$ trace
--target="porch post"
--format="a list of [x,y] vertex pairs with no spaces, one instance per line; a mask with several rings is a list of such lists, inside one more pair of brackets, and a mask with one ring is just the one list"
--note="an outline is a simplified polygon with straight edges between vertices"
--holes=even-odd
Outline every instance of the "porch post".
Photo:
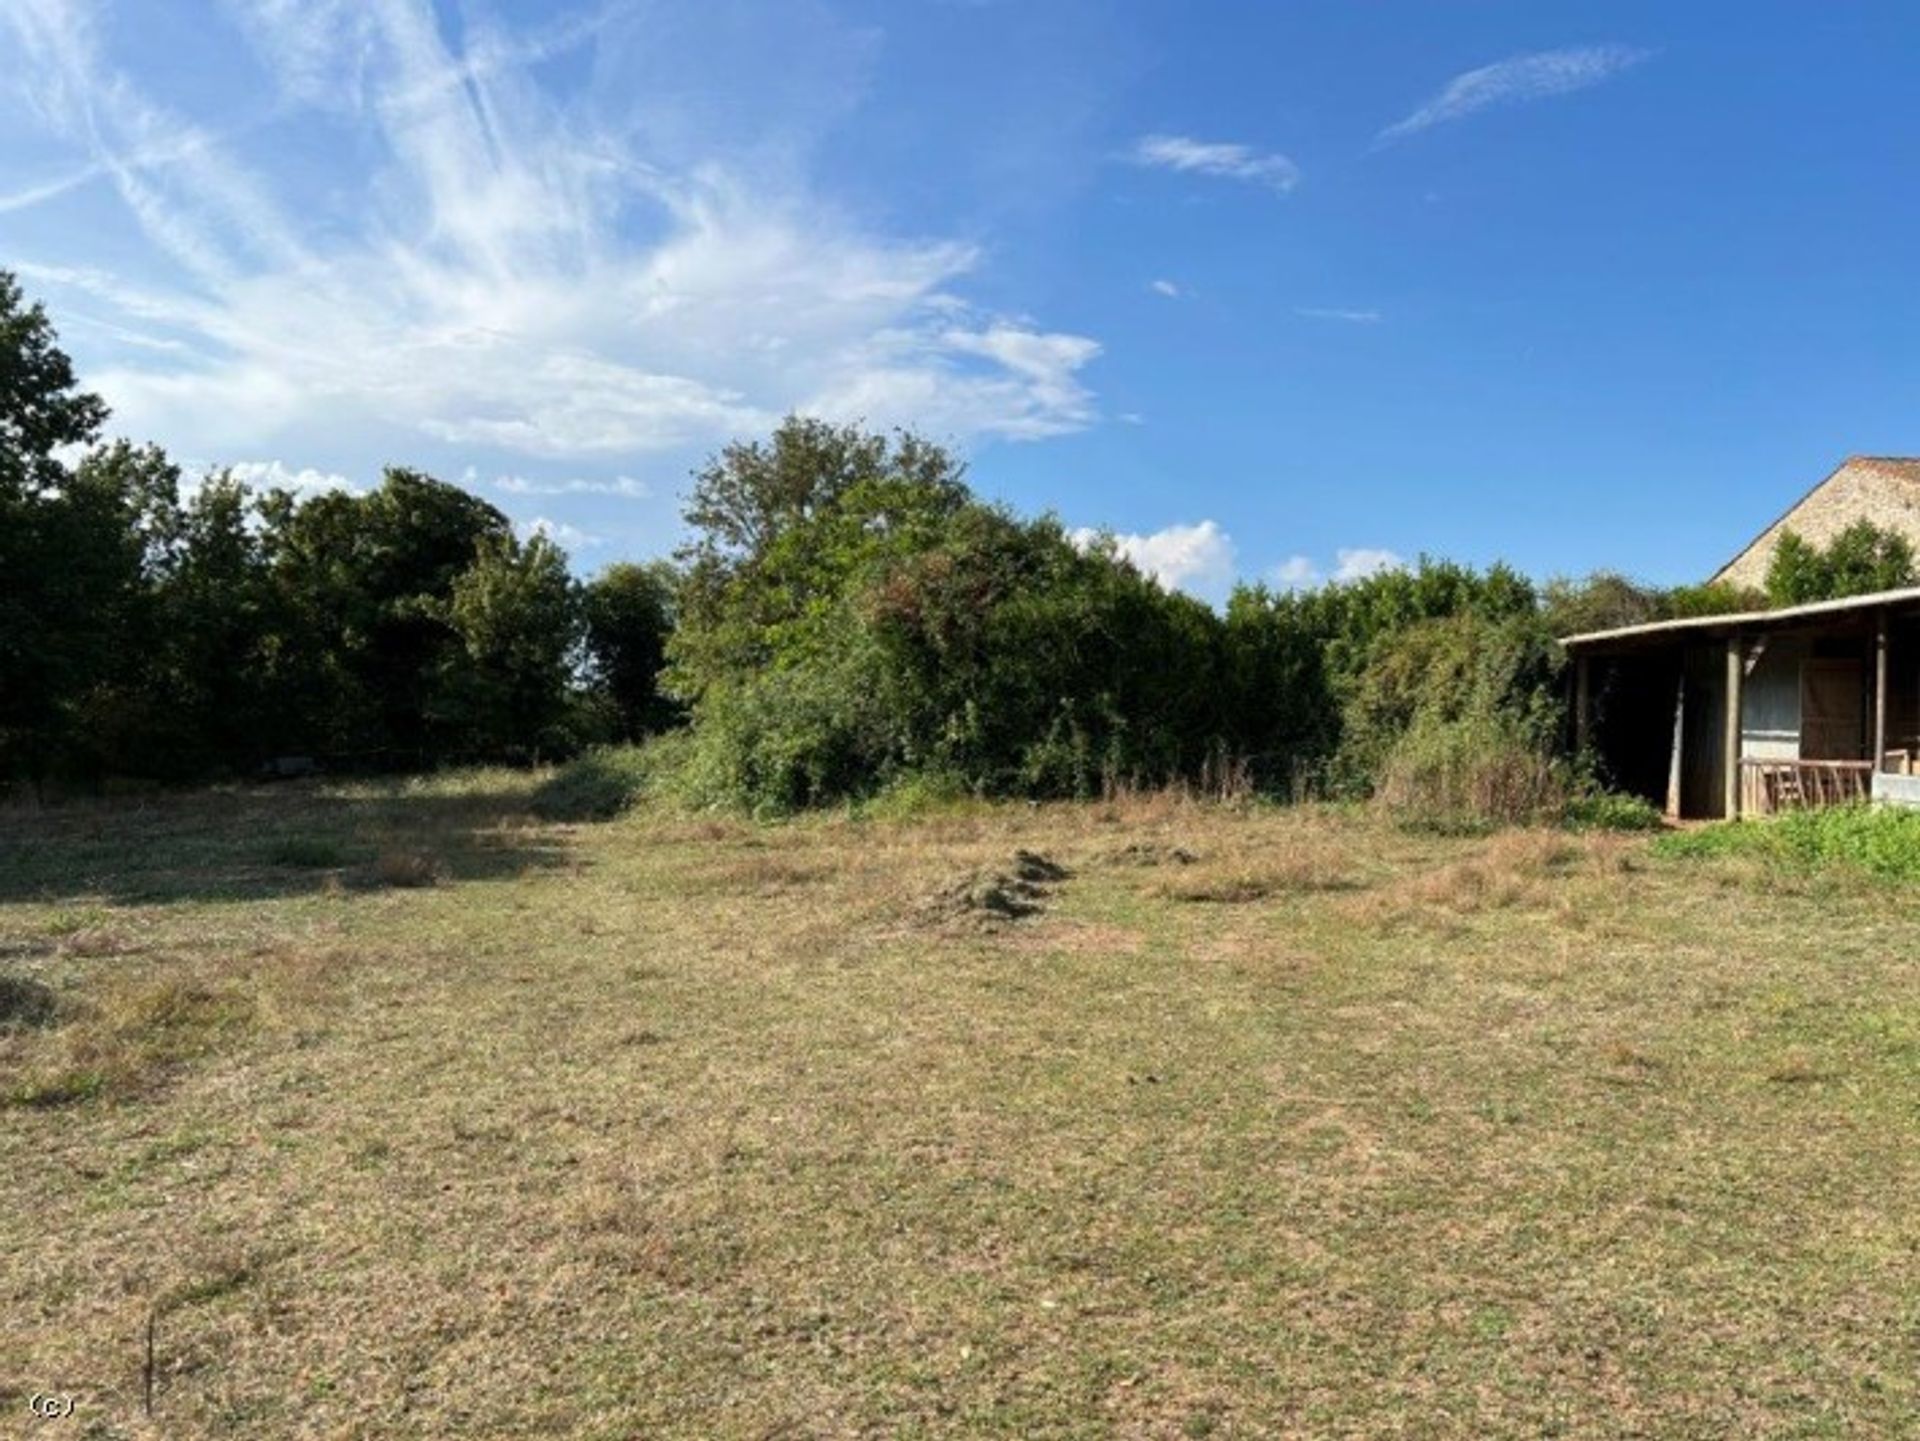
[[1591,697],[1590,658],[1584,650],[1577,655],[1575,663],[1575,749],[1577,757],[1584,757],[1590,747],[1591,735]]
[[1887,616],[1883,610],[1878,617],[1876,633],[1872,770],[1877,773],[1883,768],[1886,753],[1889,669],[1889,636]]
[[1744,647],[1739,635],[1735,634],[1727,640],[1724,724],[1724,817],[1729,820],[1740,818],[1741,810],[1741,766],[1742,696],[1744,673],[1743,655]]

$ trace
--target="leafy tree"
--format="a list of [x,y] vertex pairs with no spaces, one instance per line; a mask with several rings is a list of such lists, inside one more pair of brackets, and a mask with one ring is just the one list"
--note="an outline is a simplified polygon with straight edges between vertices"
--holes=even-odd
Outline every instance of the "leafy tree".
[[14,274],[0,269],[0,502],[12,502],[44,492],[60,492],[69,477],[57,454],[63,448],[93,442],[108,416],[107,406],[99,397],[79,390],[69,357],[59,347],[54,330],[40,303],[27,304]]
[[447,749],[485,756],[534,760],[569,743],[560,725],[567,712],[567,688],[581,635],[578,597],[561,549],[540,535],[521,545],[509,535],[485,540],[471,564],[453,579],[443,614],[459,642],[439,657],[435,719],[447,735]]
[[[691,505],[693,581],[670,646],[672,688],[692,702],[700,773],[709,792],[779,810],[870,790],[906,773],[938,771],[982,792],[1081,793],[1109,778],[1169,779],[1198,767],[1222,732],[1218,619],[1195,601],[1166,593],[1108,549],[1079,549],[1053,519],[1024,522],[972,498],[946,452],[910,434],[888,439],[790,419],[769,446],[731,447],[707,470]],[[716,491],[752,502],[713,506]]]
[[1841,531],[1822,549],[1790,530],[1781,533],[1769,566],[1766,588],[1769,601],[1775,605],[1793,605],[1905,587],[1916,583],[1915,559],[1911,542],[1904,535],[1861,519]]
[[631,740],[671,724],[680,711],[661,690],[660,677],[666,663],[667,643],[674,627],[680,576],[673,566],[665,561],[646,564],[618,563],[609,566],[584,587],[582,595],[585,640],[593,681],[604,692],[613,709],[619,738]]
[[27,305],[13,275],[0,271],[0,579],[0,774],[28,774],[37,781],[55,767],[77,761],[76,719],[88,696],[106,681],[116,666],[140,592],[144,558],[144,532],[175,475],[156,452],[118,445],[69,467],[60,452],[95,441],[108,410],[99,398],[79,390],[72,368],[41,305]]

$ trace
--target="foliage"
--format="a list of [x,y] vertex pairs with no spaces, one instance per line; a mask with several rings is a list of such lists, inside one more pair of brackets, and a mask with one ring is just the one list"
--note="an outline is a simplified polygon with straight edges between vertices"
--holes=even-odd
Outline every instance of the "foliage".
[[593,680],[612,706],[617,737],[629,741],[666,728],[681,719],[681,710],[662,691],[660,679],[665,666],[667,643],[675,624],[680,576],[671,564],[658,561],[646,564],[618,563],[609,566],[583,588],[582,599],[586,647]]
[[1920,880],[1920,810],[1858,805],[1789,812],[1764,819],[1727,822],[1661,837],[1654,845],[1668,856],[1691,858],[1746,856],[1797,869],[1830,868],[1863,872],[1888,880]]
[[[946,452],[908,434],[890,440],[792,418],[766,446],[731,447],[702,476],[687,518],[698,530],[680,623],[670,643],[670,685],[691,703],[696,743],[688,781],[706,799],[776,812],[875,792],[910,772],[936,771],[980,793],[1087,794],[1111,777],[1165,780],[1194,770],[1226,731],[1219,687],[1220,621],[1196,601],[1164,591],[1120,558],[1112,546],[1076,547],[1052,518],[1025,522],[971,497]],[[809,463],[823,470],[811,483],[799,472]]]
[[1767,603],[1766,595],[1721,581],[1664,588],[1645,585],[1613,572],[1599,571],[1578,580],[1559,578],[1549,581],[1541,590],[1541,608],[1544,622],[1550,634],[1563,637],[1665,620],[1764,609]]
[[1769,600],[1776,605],[1794,605],[1906,587],[1916,583],[1915,559],[1911,542],[1899,533],[1862,520],[1847,526],[1822,549],[1789,529],[1781,534],[1769,567],[1766,587]]
[[530,805],[537,815],[550,820],[573,822],[611,820],[633,807],[642,797],[657,786],[662,772],[671,769],[670,747],[660,738],[644,746],[603,746],[590,748],[561,766],[535,789]]
[[566,687],[579,639],[579,606],[563,552],[542,536],[521,544],[508,535],[483,542],[471,563],[453,579],[443,614],[460,642],[440,657],[435,719],[479,755],[538,759],[540,752],[567,749],[568,739],[559,728],[565,712]]
[[1510,715],[1477,713],[1449,720],[1427,712],[1398,737],[1378,766],[1377,804],[1401,823],[1449,834],[1468,834],[1497,826],[1557,822],[1564,813],[1568,790],[1567,767]]
[[1567,802],[1561,820],[1570,829],[1578,831],[1649,832],[1664,829],[1665,821],[1661,811],[1650,802],[1639,796],[1598,789],[1587,789],[1576,792]]

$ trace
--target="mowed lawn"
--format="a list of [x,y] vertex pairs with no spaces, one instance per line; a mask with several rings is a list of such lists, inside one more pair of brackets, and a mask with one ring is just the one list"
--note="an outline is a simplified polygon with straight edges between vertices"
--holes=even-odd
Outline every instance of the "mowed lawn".
[[[773,825],[645,812],[598,825],[543,824],[528,811],[535,780],[486,774],[415,787],[294,787],[0,815],[0,1434],[181,1437],[887,1436],[1728,1437],[1915,1435],[1920,1408],[1920,895],[1883,884],[1655,856],[1644,840],[1526,833],[1449,840],[1330,810],[1231,810],[1157,800]],[[1008,887],[1022,848],[1071,874]],[[33,1421],[34,1394],[72,1395],[70,1420]],[[151,1316],[153,1416],[142,1400]]]

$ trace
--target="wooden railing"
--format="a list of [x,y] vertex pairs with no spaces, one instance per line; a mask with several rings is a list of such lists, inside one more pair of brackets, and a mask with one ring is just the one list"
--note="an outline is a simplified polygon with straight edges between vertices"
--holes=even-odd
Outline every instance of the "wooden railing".
[[1787,810],[1819,808],[1867,800],[1871,794],[1873,762],[1865,760],[1786,760],[1743,758],[1741,762],[1741,813],[1756,816]]

